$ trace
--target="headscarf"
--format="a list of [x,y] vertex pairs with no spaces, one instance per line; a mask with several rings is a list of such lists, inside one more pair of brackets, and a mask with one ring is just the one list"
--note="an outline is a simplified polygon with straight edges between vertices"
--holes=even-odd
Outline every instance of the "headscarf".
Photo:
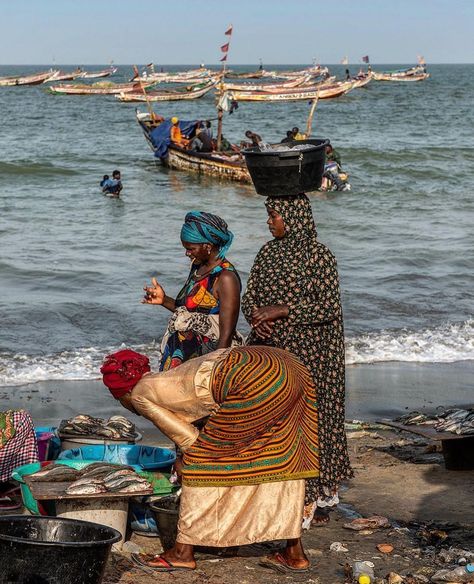
[[[249,299],[244,293],[242,307],[247,320],[250,316],[247,311],[254,306],[260,306],[284,304],[294,304],[302,301],[313,288],[315,274],[317,270],[317,258],[321,245],[317,240],[317,234],[310,202],[305,193],[296,196],[274,197],[267,198],[265,202],[266,207],[272,209],[281,215],[285,224],[285,236],[280,239],[275,238],[265,244],[258,253],[251,270],[252,290],[252,306],[248,305]],[[286,321],[282,319],[274,322],[274,335],[279,338],[285,338],[288,330]]]
[[100,370],[103,375],[103,383],[107,386],[114,397],[119,399],[132,390],[145,373],[150,371],[149,359],[146,356],[129,349],[124,349],[110,355],[106,356],[103,364]]
[[224,258],[233,240],[233,233],[229,230],[226,222],[219,216],[204,212],[198,211],[190,211],[185,217],[185,222],[182,227],[181,232],[181,237],[182,241],[190,243],[206,243],[215,245],[219,248],[218,258]]

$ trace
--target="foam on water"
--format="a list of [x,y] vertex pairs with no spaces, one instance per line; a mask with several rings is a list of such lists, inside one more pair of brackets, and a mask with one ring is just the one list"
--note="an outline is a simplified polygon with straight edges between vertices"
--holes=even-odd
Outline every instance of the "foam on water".
[[[461,323],[447,324],[438,328],[419,331],[384,331],[377,333],[370,333],[346,339],[346,364],[374,363],[391,361],[429,363],[445,363],[468,360],[474,360],[474,319]],[[0,386],[10,386],[52,380],[89,380],[98,378],[101,364],[105,355],[123,347],[85,348],[62,352],[58,354],[36,356],[17,354],[0,353]],[[159,346],[154,343],[145,345],[137,345],[131,348],[137,351],[148,355],[151,361],[152,370],[157,370],[160,358]]]

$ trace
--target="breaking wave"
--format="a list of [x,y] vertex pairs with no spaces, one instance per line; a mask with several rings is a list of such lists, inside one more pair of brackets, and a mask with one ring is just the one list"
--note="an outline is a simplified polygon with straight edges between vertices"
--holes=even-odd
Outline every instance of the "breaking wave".
[[[346,338],[346,364],[363,364],[396,361],[400,362],[443,363],[468,360],[474,360],[474,320],[470,319],[462,323],[451,323],[435,328],[429,328],[416,331],[404,330],[375,332]],[[86,348],[64,351],[56,354],[40,355],[13,354],[6,352],[0,352],[0,386],[10,386],[52,380],[88,380],[100,378],[99,371],[104,355],[117,350],[117,346],[101,348]],[[147,354],[151,359],[152,371],[157,369],[160,357],[159,344],[152,344],[131,346],[134,350]]]

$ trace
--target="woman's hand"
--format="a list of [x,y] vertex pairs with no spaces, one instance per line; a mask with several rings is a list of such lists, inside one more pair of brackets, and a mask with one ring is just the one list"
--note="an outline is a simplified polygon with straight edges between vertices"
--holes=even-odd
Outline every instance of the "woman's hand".
[[156,305],[160,305],[164,304],[165,298],[165,292],[161,285],[157,281],[155,277],[151,278],[152,286],[147,286],[145,285],[143,289],[145,292],[144,298],[142,299],[142,303],[152,304]]
[[273,331],[273,327],[274,323],[270,321],[266,322],[263,322],[257,326],[253,327],[253,329],[257,336],[262,339],[267,339],[271,337]]
[[251,326],[255,328],[259,327],[262,323],[266,323],[275,321],[275,320],[288,317],[288,305],[270,305],[265,307],[254,308],[252,312],[252,319]]

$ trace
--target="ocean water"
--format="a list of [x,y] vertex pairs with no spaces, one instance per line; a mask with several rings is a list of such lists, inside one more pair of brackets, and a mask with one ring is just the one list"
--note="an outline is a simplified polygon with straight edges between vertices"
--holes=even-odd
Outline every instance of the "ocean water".
[[[140,304],[143,285],[155,274],[170,296],[178,292],[189,267],[178,238],[184,213],[194,208],[223,215],[236,237],[228,257],[237,266],[245,282],[257,250],[269,237],[263,200],[251,187],[164,169],[154,159],[135,120],[135,104],[121,104],[112,96],[54,96],[40,86],[0,88],[0,387],[48,379],[95,379],[105,353],[125,345],[151,354],[155,364],[168,315],[164,309]],[[341,98],[318,103],[312,133],[329,139],[341,154],[352,185],[351,192],[310,194],[320,238],[338,258],[344,308],[348,364],[391,361],[432,363],[474,360],[473,277],[474,266],[472,206],[474,65],[432,65],[430,80],[418,83],[372,83]],[[266,142],[279,141],[293,125],[304,129],[310,104],[303,102],[286,104],[241,104],[236,112],[224,119],[224,136],[233,141],[241,141],[247,128],[260,133]],[[196,101],[155,104],[157,113],[189,119],[215,119],[214,97],[210,94]],[[120,199],[110,199],[100,194],[99,181],[117,167],[122,173],[124,189]],[[0,67],[0,76],[31,72],[41,67]],[[131,66],[121,66],[113,81],[124,81],[132,75]],[[331,65],[330,70],[342,77],[344,67]],[[380,70],[399,66],[375,66]],[[241,330],[248,328],[242,318]]]

